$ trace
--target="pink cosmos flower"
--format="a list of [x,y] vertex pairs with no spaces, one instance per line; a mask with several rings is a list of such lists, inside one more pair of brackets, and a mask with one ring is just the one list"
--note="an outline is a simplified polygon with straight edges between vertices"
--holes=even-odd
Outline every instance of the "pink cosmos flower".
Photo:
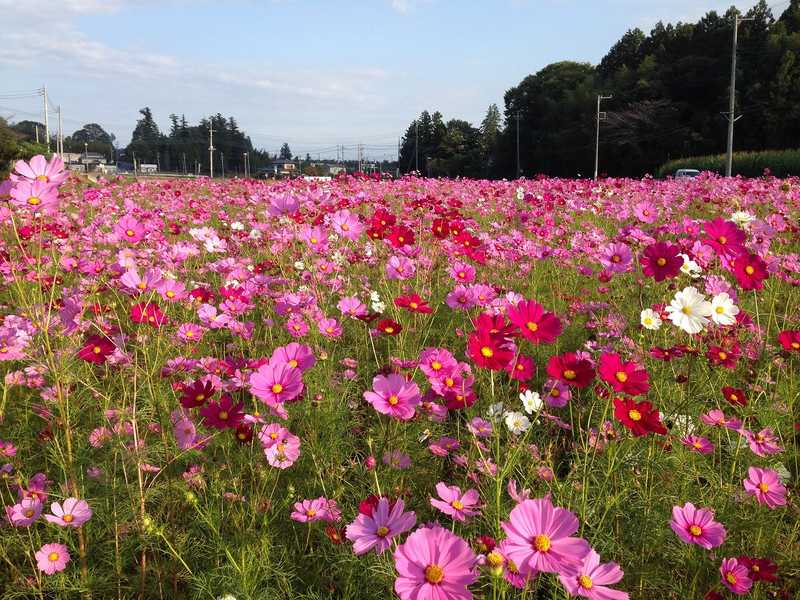
[[282,469],[288,468],[299,458],[300,452],[300,439],[279,424],[273,423],[262,428],[258,435],[260,441],[265,455],[269,464],[274,467]]
[[569,537],[579,529],[579,523],[577,517],[567,509],[554,506],[548,497],[536,499],[525,500],[517,505],[510,513],[508,522],[502,522],[501,525],[507,535],[507,554],[515,563],[523,574],[539,571],[548,572],[571,572],[582,563],[583,559],[590,550],[589,544],[583,538]]
[[360,512],[355,521],[346,527],[345,537],[354,543],[353,550],[356,555],[362,555],[374,549],[377,554],[381,554],[390,547],[392,538],[410,530],[416,522],[416,514],[412,511],[404,512],[404,503],[400,498],[393,503],[383,496],[369,515]]
[[709,454],[713,452],[715,446],[706,437],[690,435],[681,439],[682,444],[694,451],[703,454]]
[[432,498],[430,500],[431,505],[446,514],[450,516],[455,520],[464,522],[469,517],[480,514],[479,501],[479,495],[478,491],[474,489],[470,489],[462,494],[459,486],[449,486],[442,482],[436,484],[436,490],[440,499]]
[[175,436],[178,447],[185,450],[196,446],[198,442],[197,430],[191,419],[186,416],[175,421],[173,425],[173,435]]
[[545,384],[542,391],[541,396],[546,403],[552,407],[565,407],[571,398],[571,392],[568,385],[556,379],[548,379]]
[[748,467],[748,478],[742,481],[747,494],[754,496],[760,504],[765,504],[768,508],[773,509],[778,506],[786,505],[786,489],[782,484],[778,474],[775,470],[756,467]]
[[600,251],[599,261],[604,266],[606,271],[612,273],[622,273],[628,271],[632,261],[633,256],[629,246],[622,243],[612,243],[601,248]]
[[145,230],[144,225],[131,215],[124,215],[114,226],[113,231],[119,241],[126,241],[130,243],[135,244],[142,240],[145,235]]
[[517,483],[516,479],[510,479],[507,485],[507,491],[510,497],[518,504],[526,500],[530,499],[531,493],[530,489],[524,487],[522,490],[518,490]]
[[674,506],[672,511],[673,517],[669,525],[682,541],[688,544],[696,544],[706,549],[710,549],[719,546],[724,542],[727,532],[721,523],[714,521],[714,514],[712,510],[704,508],[697,509],[692,503],[688,502],[682,507]]
[[177,329],[177,334],[180,339],[185,342],[199,342],[202,338],[204,329],[196,324],[190,323],[184,323]]
[[11,188],[11,203],[19,207],[27,209],[33,212],[49,212],[56,209],[58,203],[58,195],[57,188],[49,184],[39,180],[31,182],[26,179],[21,179]]
[[355,242],[365,230],[366,226],[360,222],[358,216],[345,209],[333,213],[330,217],[331,224],[334,230],[340,235]]
[[15,527],[28,527],[40,517],[43,507],[43,503],[36,498],[24,498],[18,503],[5,508],[6,517],[10,524]]
[[299,239],[303,241],[314,251],[320,253],[324,253],[327,249],[328,239],[326,231],[320,226],[308,227],[310,226],[305,226],[300,232]]
[[399,470],[404,470],[411,466],[412,462],[411,457],[399,450],[395,449],[395,450],[385,452],[382,458],[384,464],[392,468]]
[[332,318],[326,318],[318,321],[318,330],[323,336],[331,338],[336,338],[341,336],[343,332],[343,329],[336,319]]
[[757,455],[763,457],[780,452],[784,449],[777,444],[778,439],[773,433],[772,428],[765,428],[756,433],[748,430],[740,430],[740,432],[747,440],[752,451]]
[[373,379],[373,391],[367,391],[363,393],[364,399],[373,406],[377,412],[402,420],[409,420],[413,418],[415,413],[415,406],[419,404],[421,399],[419,387],[412,381],[407,381],[402,375],[391,374],[387,376],[379,375]]
[[69,174],[65,169],[62,159],[58,155],[53,154],[49,162],[43,155],[36,155],[27,163],[22,160],[18,160],[14,166],[14,172],[10,176],[11,182],[17,182],[21,180],[26,180],[31,182],[38,181],[56,187],[68,179]]
[[405,280],[413,277],[416,272],[416,266],[412,260],[403,256],[392,256],[387,261],[385,270],[387,279],[392,280]]
[[741,427],[741,421],[733,417],[729,418],[720,410],[714,409],[706,413],[700,415],[700,421],[707,425],[721,427],[726,427],[730,429],[737,430]]
[[753,582],[749,575],[749,570],[735,558],[723,559],[720,568],[721,579],[723,584],[733,593],[737,595],[744,595],[749,592],[753,584]]
[[419,367],[429,379],[439,379],[451,375],[457,367],[458,363],[450,351],[444,348],[425,348],[421,353],[419,359]]
[[292,369],[296,368],[303,372],[313,367],[316,363],[316,359],[311,348],[304,344],[293,342],[284,346],[276,347],[268,363],[275,366],[283,364],[287,365]]
[[492,423],[479,417],[474,417],[467,425],[468,431],[476,437],[483,438],[491,437],[493,430]]
[[628,593],[607,587],[617,583],[623,578],[624,574],[619,565],[613,562],[600,564],[600,555],[592,549],[586,556],[581,565],[574,574],[560,574],[559,578],[562,584],[571,596],[588,598],[592,600],[628,600]]
[[445,529],[437,526],[430,528],[420,528],[410,535],[397,549],[394,553],[395,566],[398,572],[394,588],[401,600],[472,600],[472,594],[467,587],[477,580],[478,574],[475,566],[477,558],[466,541]]
[[70,555],[68,549],[64,544],[52,543],[43,545],[35,554],[38,569],[49,575],[62,571],[65,569],[70,560]]
[[457,261],[449,268],[448,274],[454,279],[462,283],[472,283],[475,279],[476,271],[474,267],[466,263]]
[[63,527],[69,527],[78,528],[92,517],[92,511],[87,502],[76,498],[68,498],[61,504],[55,501],[51,505],[51,512],[54,514],[46,514],[45,519],[49,522],[56,524]]
[[269,363],[259,367],[251,376],[249,381],[251,393],[269,406],[275,406],[297,398],[302,392],[304,387],[301,369],[293,368],[287,364],[273,364]]
[[325,519],[327,507],[327,500],[323,497],[312,500],[307,499],[294,503],[294,510],[289,517],[293,520],[300,522],[311,522]]
[[163,279],[157,284],[156,288],[160,296],[167,302],[178,302],[188,297],[188,293],[186,290],[185,286],[182,282],[170,279]]
[[367,307],[356,297],[351,296],[342,298],[337,304],[337,308],[344,314],[356,318],[365,316],[367,313]]

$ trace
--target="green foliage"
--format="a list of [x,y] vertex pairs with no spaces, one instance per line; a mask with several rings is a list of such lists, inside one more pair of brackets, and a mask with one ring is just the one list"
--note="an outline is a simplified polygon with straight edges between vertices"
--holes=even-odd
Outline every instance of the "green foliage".
[[[777,177],[786,177],[800,174],[800,150],[770,150],[772,151],[736,152],[733,156],[733,174],[749,177],[758,177],[764,175],[765,171]],[[684,158],[670,161],[660,166],[656,172],[656,176],[661,177],[672,175],[679,169],[695,169],[723,174],[725,173],[726,154],[717,154]]]

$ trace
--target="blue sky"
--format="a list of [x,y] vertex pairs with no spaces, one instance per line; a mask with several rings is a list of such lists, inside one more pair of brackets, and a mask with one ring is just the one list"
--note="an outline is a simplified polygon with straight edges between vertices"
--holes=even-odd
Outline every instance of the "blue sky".
[[[695,20],[709,10],[725,11],[731,0],[338,0],[0,0],[0,94],[37,88],[46,83],[53,103],[61,105],[67,134],[89,121],[98,122],[116,135],[122,146],[128,142],[140,108],[149,105],[161,127],[167,129],[169,113],[185,113],[190,122],[216,112],[234,116],[256,145],[274,152],[286,140],[296,153],[335,155],[336,145],[366,144],[369,158],[391,157],[407,124],[423,109],[440,110],[446,118],[459,117],[479,124],[490,102],[502,106],[503,92],[550,62],[567,59],[597,63],[626,30],[637,26],[647,31],[658,21]],[[41,109],[35,99],[0,100],[0,117],[34,118]],[[737,5],[744,11],[756,2],[746,0]]]

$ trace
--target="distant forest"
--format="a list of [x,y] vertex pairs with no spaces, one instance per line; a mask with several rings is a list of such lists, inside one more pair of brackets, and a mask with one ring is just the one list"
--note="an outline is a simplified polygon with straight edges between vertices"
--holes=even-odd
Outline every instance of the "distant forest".
[[[653,172],[667,160],[725,151],[732,39],[735,8],[722,15],[710,11],[696,23],[657,24],[648,35],[638,29],[628,30],[597,65],[567,61],[550,64],[505,92],[503,114],[494,104],[478,126],[459,119],[444,120],[442,113],[425,111],[409,125],[403,137],[399,161],[401,172],[416,169],[431,176],[515,177],[517,168],[517,130],[519,126],[520,170],[526,177],[540,173],[563,176],[590,175],[593,169],[597,94],[614,95],[601,106],[607,117],[601,123],[600,170],[614,176],[638,176]],[[800,148],[800,0],[793,0],[777,19],[763,0],[744,15],[750,19],[739,24],[737,62],[736,111],[735,150]]]

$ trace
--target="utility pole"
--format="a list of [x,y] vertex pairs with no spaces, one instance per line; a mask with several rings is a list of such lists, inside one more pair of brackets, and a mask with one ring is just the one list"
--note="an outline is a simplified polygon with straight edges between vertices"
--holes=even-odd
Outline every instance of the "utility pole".
[[60,104],[57,109],[58,117],[58,126],[57,149],[57,154],[62,157],[63,153],[63,133],[62,114]]
[[247,164],[248,156],[247,152],[243,152],[243,159],[244,177],[248,179],[248,166]]
[[35,127],[35,134],[36,144],[38,145],[40,141],[39,138],[39,131],[38,124],[36,124]]
[[517,178],[519,178],[521,174],[520,151],[520,113],[518,110],[515,115],[516,121],[516,146]]
[[186,157],[185,151],[183,154],[182,152],[183,171],[184,175],[186,175],[187,174]]
[[221,176],[224,180],[225,177],[224,168],[224,155],[225,154],[221,153]]
[[733,148],[734,130],[734,124],[741,116],[735,117],[735,98],[736,76],[737,47],[738,41],[738,27],[740,22],[744,21],[753,20],[753,18],[742,18],[737,11],[734,16],[731,68],[729,111],[727,114],[728,120],[727,152],[726,161],[726,177],[731,177],[732,173]]
[[43,93],[44,122],[45,126],[45,142],[48,153],[49,153],[50,149],[49,122],[48,111],[47,90],[46,85],[43,85],[42,93]]
[[[596,127],[596,138],[595,157],[594,176],[594,180],[597,180],[598,176],[599,160],[599,139],[600,129],[601,113],[600,111],[601,101],[605,100],[609,100],[613,98],[613,95],[606,96],[598,95],[597,100]],[[604,114],[601,116],[604,118]]]
[[214,149],[213,144],[213,122],[209,119],[209,159],[210,163],[209,168],[210,176],[213,180],[213,153]]

